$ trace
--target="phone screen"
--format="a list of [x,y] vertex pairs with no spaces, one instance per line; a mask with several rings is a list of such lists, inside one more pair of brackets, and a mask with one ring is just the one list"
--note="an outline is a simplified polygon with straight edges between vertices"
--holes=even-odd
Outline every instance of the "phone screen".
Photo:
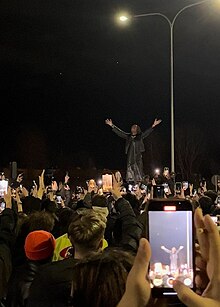
[[8,181],[6,180],[0,180],[0,197],[3,197],[5,192],[6,193],[7,193],[8,185]]
[[168,183],[165,183],[163,184],[164,188],[164,192],[167,193],[169,192],[169,187]]
[[111,191],[113,187],[112,176],[111,174],[104,174],[106,175],[102,175],[102,179],[103,191],[105,193],[107,193]]
[[4,201],[2,200],[0,200],[0,213],[4,210],[5,210],[6,205]]
[[218,225],[218,216],[211,216],[211,218],[216,225]]
[[189,188],[189,183],[186,181],[185,180],[182,184],[183,189],[186,190]]
[[[193,279],[194,281],[193,266],[193,214],[191,210],[183,211],[184,210],[179,211],[178,207],[175,203],[171,204],[164,204],[159,211],[148,211],[149,231],[149,241],[151,245],[152,253],[149,276],[150,276],[151,284],[152,288],[160,288],[164,290],[162,295],[169,295],[170,291],[166,292],[166,289],[173,289],[173,282],[175,279],[179,280],[189,287],[193,288]],[[172,290],[174,295],[174,291]]]
[[164,191],[165,193],[164,188],[164,186],[162,185],[156,185],[155,187],[154,185],[153,195],[154,193],[153,197],[156,198],[164,198]]
[[57,196],[57,203],[61,203],[62,201],[62,197],[58,195]]

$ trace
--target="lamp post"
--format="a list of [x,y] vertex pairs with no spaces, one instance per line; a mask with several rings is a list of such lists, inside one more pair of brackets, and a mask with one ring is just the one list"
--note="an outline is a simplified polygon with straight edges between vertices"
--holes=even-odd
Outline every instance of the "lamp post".
[[[177,19],[180,14],[185,11],[185,10],[204,3],[211,0],[204,0],[199,2],[187,5],[177,12],[173,19],[169,19],[166,15],[158,12],[154,13],[148,13],[144,14],[134,15],[133,18],[137,18],[153,16],[157,16],[161,17],[166,20],[169,26],[170,30],[170,89],[171,93],[170,102],[171,124],[171,171],[175,173],[175,128],[174,107],[174,26]],[[120,18],[119,18],[121,22],[126,22],[129,18],[125,16],[120,16]]]

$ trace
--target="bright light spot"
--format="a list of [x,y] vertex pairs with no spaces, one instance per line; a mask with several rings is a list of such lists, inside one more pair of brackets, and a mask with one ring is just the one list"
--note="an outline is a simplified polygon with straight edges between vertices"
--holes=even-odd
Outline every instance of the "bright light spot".
[[115,18],[115,22],[120,26],[125,26],[129,25],[132,20],[132,15],[127,11],[123,11],[119,12],[118,14],[116,14],[114,18]]
[[128,17],[123,15],[124,16],[120,16],[119,19],[120,21],[124,22],[128,20]]
[[102,180],[100,178],[97,182],[97,184],[101,186],[102,184]]
[[184,283],[186,286],[190,286],[192,284],[192,280],[190,278],[186,278],[184,281]]
[[163,280],[158,278],[155,278],[153,281],[154,286],[158,287],[162,285],[163,284]]

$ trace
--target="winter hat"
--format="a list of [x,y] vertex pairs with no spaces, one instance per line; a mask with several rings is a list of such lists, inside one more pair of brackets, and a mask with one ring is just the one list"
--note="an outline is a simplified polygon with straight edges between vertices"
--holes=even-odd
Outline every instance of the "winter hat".
[[28,234],[25,241],[25,246],[24,246],[26,257],[30,260],[36,261],[40,260],[44,260],[53,256],[53,254],[55,247],[55,239],[51,233],[41,230],[37,231],[34,231]]

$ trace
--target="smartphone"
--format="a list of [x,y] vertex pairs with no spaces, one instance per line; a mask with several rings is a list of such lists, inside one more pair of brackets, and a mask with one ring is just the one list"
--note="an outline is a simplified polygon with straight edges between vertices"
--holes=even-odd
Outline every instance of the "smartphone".
[[147,185],[146,185],[142,183],[140,186],[140,189],[143,190],[147,190]]
[[213,221],[217,226],[218,224],[218,217],[216,216],[210,216]]
[[111,191],[113,187],[113,183],[112,174],[104,174],[106,175],[102,175],[102,181],[103,193],[107,193]]
[[176,294],[173,288],[173,281],[177,279],[184,283],[187,286],[193,289],[195,288],[194,279],[195,266],[194,261],[194,241],[193,212],[191,203],[186,200],[182,201],[176,200],[151,200],[147,212],[148,227],[147,232],[149,241],[151,245],[152,253],[149,269],[149,274],[152,291],[152,295],[156,297],[175,296]]
[[185,192],[189,187],[189,185],[188,181],[183,181],[182,183],[182,187]]
[[175,193],[177,194],[181,194],[182,187],[182,183],[180,182],[176,182],[175,185]]
[[8,187],[8,180],[0,180],[0,197],[4,197],[4,193],[7,193]]
[[165,183],[163,184],[164,188],[164,193],[168,193],[169,191],[169,187],[168,183]]
[[62,197],[59,195],[57,195],[56,198],[58,204],[61,204],[62,200]]
[[5,211],[6,205],[3,199],[1,200],[0,201],[0,212],[1,214],[4,209]]
[[132,184],[128,184],[128,191],[131,192],[133,191],[133,185]]
[[153,187],[154,191],[153,192],[153,198],[164,198],[164,191],[165,193],[164,188],[164,186],[162,185],[157,185]]
[[134,192],[136,192],[138,189],[138,185],[136,184],[137,185],[133,185],[132,190]]

